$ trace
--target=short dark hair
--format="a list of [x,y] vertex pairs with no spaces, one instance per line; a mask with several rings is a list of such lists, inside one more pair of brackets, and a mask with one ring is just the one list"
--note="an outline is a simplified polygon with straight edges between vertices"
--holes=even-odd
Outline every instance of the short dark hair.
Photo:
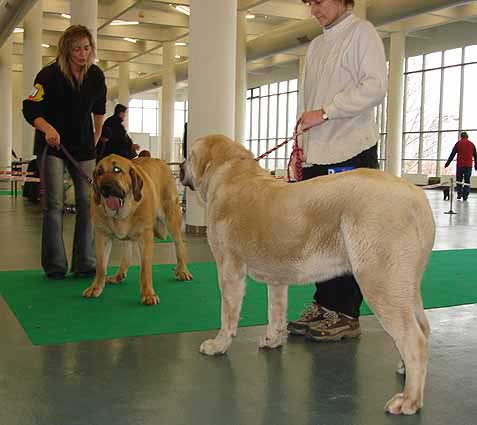
[[[354,7],[355,5],[355,1],[353,0],[339,0],[343,2],[345,6],[350,7]],[[303,3],[308,4],[310,3],[310,0],[302,0]]]
[[468,138],[468,133],[464,131],[465,132],[461,132],[460,136],[462,137],[460,138]]
[[115,107],[114,111],[114,115],[119,115],[119,113],[126,112],[128,108],[125,105],[121,104],[117,104]]

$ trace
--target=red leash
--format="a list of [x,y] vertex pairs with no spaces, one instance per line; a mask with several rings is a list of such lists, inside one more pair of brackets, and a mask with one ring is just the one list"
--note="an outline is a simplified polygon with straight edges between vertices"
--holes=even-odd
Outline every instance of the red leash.
[[301,117],[297,122],[295,126],[293,136],[287,139],[283,142],[254,159],[258,161],[264,158],[274,151],[287,144],[289,141],[294,140],[292,151],[287,167],[287,177],[289,182],[293,181],[292,180],[290,174],[290,168],[295,161],[295,181],[301,181],[303,177],[302,168],[303,153],[303,149],[299,145],[298,137],[304,134],[303,130],[299,133],[298,128],[301,123]]

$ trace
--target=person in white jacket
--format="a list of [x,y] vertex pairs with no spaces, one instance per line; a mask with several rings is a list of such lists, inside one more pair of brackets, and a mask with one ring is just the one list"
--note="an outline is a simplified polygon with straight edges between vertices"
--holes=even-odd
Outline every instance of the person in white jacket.
[[[373,109],[385,99],[387,88],[387,68],[383,44],[375,28],[367,21],[353,15],[354,0],[301,0],[311,8],[311,14],[318,20],[323,32],[308,47],[299,98],[299,113],[302,129],[306,133],[303,142],[302,174],[304,179],[359,168],[378,168],[377,145],[379,135]],[[318,284],[313,301],[296,321],[289,322],[288,329],[292,334],[303,335],[315,341],[333,341],[360,335],[359,312],[363,297],[353,275],[349,274]]]

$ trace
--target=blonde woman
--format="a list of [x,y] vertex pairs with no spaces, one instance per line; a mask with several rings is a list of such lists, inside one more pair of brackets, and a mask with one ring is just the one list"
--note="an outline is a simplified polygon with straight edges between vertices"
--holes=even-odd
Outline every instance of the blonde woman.
[[[323,33],[311,42],[308,48],[299,103],[302,129],[308,133],[303,147],[304,154],[302,175],[304,180],[323,175],[345,171],[355,168],[378,168],[377,141],[379,136],[374,117],[374,107],[383,102],[387,89],[387,68],[383,44],[375,28],[368,22],[353,15],[354,0],[302,0],[323,29]],[[290,333],[304,336],[315,341],[333,341],[360,336],[359,314],[363,298],[353,274],[346,274],[318,284],[313,301],[298,319],[287,324]]]
[[91,177],[95,164],[95,146],[100,136],[105,112],[106,96],[105,74],[95,64],[95,43],[90,31],[82,25],[72,25],[64,32],[59,41],[57,58],[53,63],[43,68],[36,77],[32,94],[23,103],[23,113],[26,120],[36,129],[34,154],[43,162],[43,172],[41,177],[44,181],[45,195],[42,234],[42,266],[49,279],[63,279],[69,269],[63,239],[63,208],[64,194],[63,185],[65,166],[70,171],[75,188],[76,216],[71,271],[78,277],[94,276],[95,272],[95,258],[89,209],[90,190],[88,182],[82,177],[80,171],[66,159],[59,145],[63,145],[87,175]]

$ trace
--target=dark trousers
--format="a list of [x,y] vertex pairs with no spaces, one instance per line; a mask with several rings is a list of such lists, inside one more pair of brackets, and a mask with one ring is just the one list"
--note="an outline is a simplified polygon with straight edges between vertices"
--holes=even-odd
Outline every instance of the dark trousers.
[[472,167],[457,167],[456,174],[457,188],[458,196],[467,199],[470,192],[470,180],[472,172]]
[[[315,302],[328,309],[335,311],[357,318],[360,314],[359,310],[363,299],[361,292],[353,275],[351,274],[347,274],[316,284],[316,291],[314,295]],[[377,146],[375,145],[352,158],[341,163],[325,165],[315,165],[303,168],[303,180],[315,177],[329,174],[331,169],[347,167],[360,168],[379,168],[377,153]],[[338,192],[336,196],[340,196]]]

